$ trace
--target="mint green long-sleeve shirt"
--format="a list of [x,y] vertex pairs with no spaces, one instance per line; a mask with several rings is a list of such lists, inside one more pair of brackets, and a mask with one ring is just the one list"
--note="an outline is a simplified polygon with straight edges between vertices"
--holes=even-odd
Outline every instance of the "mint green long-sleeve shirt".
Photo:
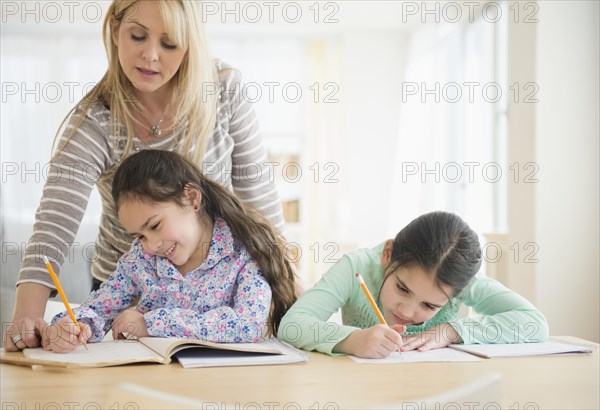
[[[344,256],[330,269],[314,287],[306,291],[289,310],[280,323],[278,337],[298,348],[317,351],[333,355],[333,348],[355,330],[370,327],[379,323],[377,317],[355,278],[355,273],[361,273],[369,290],[377,301],[383,281],[384,270],[380,263],[384,242],[373,249],[361,249]],[[465,343],[509,343],[542,342],[548,338],[548,326],[545,317],[526,299],[505,287],[494,279],[475,276],[467,287],[439,310],[430,320],[418,325],[408,325],[405,335],[420,333],[440,324],[448,322],[457,332]],[[479,316],[457,319],[459,309],[462,304],[471,307]],[[342,325],[328,321],[341,307]]]

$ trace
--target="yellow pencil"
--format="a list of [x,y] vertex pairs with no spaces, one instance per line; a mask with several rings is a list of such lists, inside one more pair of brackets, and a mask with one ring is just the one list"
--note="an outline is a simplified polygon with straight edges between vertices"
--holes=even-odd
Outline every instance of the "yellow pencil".
[[[43,256],[44,261],[46,267],[50,274],[60,296],[64,304],[70,318],[79,328],[82,332],[82,327],[78,322],[71,308],[57,276],[54,271],[52,266],[46,256]],[[85,340],[81,340],[83,344],[87,351],[87,345]]]
[[356,273],[356,278],[359,280],[361,288],[369,301],[372,307],[375,312],[381,323],[387,325],[387,323],[371,294],[368,289],[362,277],[359,273]]

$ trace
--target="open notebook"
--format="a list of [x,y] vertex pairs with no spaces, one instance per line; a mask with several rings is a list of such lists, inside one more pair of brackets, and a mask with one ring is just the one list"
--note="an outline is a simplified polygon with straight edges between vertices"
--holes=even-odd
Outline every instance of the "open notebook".
[[592,353],[594,349],[593,345],[571,343],[555,338],[550,338],[547,342],[539,343],[507,344],[453,344],[446,348],[436,349],[424,352],[412,351],[397,353],[393,353],[387,357],[382,359],[366,359],[350,356],[351,359],[358,363],[397,363],[420,362],[447,362],[480,361],[482,357],[486,358],[507,357],[517,357],[547,355],[569,354]]
[[144,337],[136,340],[105,341],[98,343],[88,343],[88,351],[82,345],[72,352],[65,354],[46,351],[41,348],[25,349],[21,352],[5,352],[3,348],[0,361],[9,363],[65,367],[102,367],[145,362],[168,364],[175,357],[182,355],[180,361],[183,367],[205,367],[278,364],[296,363],[308,361],[308,355],[274,338],[257,343],[214,343],[200,340],[171,338]]
[[448,348],[442,348],[421,352],[417,351],[397,352],[391,354],[387,357],[382,359],[365,359],[350,355],[349,357],[354,361],[358,363],[389,363],[387,364],[398,363],[425,362],[472,362],[481,361],[482,359],[476,356],[456,350]]
[[571,343],[555,338],[549,338],[547,342],[539,343],[507,344],[458,344],[450,345],[451,348],[487,358],[550,355],[563,354],[592,353],[594,349],[593,345]]

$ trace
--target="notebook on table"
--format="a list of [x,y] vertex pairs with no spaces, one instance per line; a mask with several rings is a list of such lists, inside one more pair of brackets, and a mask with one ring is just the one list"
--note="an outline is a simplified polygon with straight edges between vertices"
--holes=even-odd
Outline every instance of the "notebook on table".
[[143,337],[136,340],[113,340],[96,343],[88,343],[88,351],[81,345],[75,351],[64,354],[46,351],[41,348],[25,349],[21,352],[6,352],[2,349],[0,361],[7,363],[64,367],[72,368],[91,367],[104,367],[135,363],[152,363],[169,364],[173,357],[177,358],[181,353],[182,358],[179,362],[186,368],[201,367],[284,364],[305,362],[309,360],[306,354],[274,338],[255,343],[216,343],[192,339]]
[[481,361],[482,359],[476,356],[456,350],[447,348],[442,348],[421,352],[416,350],[399,353],[400,352],[395,352],[382,359],[366,359],[350,355],[349,358],[358,363],[364,363],[375,364],[384,363],[388,364],[399,363],[426,362],[472,362]]
[[435,349],[423,352],[415,351],[417,350],[398,353],[393,353],[387,357],[382,359],[365,359],[352,356],[348,356],[357,363],[398,363],[421,362],[448,362],[481,361],[481,357],[485,358],[508,357],[523,357],[527,356],[592,353],[594,350],[594,345],[570,343],[560,339],[550,338],[547,342],[541,343],[507,344],[455,344],[451,345],[447,348]]
[[454,349],[462,351],[486,358],[531,356],[546,355],[571,354],[592,353],[594,349],[593,345],[572,343],[555,338],[549,338],[547,342],[537,343],[503,344],[455,344],[448,346]]

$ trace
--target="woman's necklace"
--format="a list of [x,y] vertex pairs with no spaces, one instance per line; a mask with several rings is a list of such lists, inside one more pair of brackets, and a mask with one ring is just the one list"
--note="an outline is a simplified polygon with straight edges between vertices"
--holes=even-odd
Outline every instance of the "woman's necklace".
[[154,138],[158,138],[162,135],[162,130],[160,126],[163,121],[167,111],[166,109],[165,111],[159,120],[155,125],[150,125],[149,131],[150,135]]

